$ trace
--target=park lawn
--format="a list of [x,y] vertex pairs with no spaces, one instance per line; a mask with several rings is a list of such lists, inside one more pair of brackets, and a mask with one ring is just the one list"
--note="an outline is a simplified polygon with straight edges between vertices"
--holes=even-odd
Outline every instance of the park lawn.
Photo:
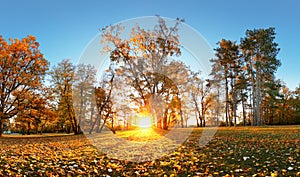
[[[12,138],[4,137],[0,138],[0,176],[95,176],[300,176],[300,126],[281,126],[276,127],[257,127],[219,128],[212,140],[206,146],[199,146],[199,139],[203,130],[202,128],[194,129],[186,141],[180,145],[172,152],[155,160],[140,162],[133,162],[126,160],[120,160],[110,157],[103,152],[98,150],[84,135],[73,136],[64,136],[16,137]],[[135,141],[137,137],[131,130],[128,136],[123,132],[117,133],[117,135],[129,141]],[[158,132],[159,135],[165,135],[162,133]],[[149,141],[153,141],[150,137]],[[155,148],[151,149],[155,152]]]
[[38,138],[53,137],[67,136],[71,136],[75,134],[73,133],[68,133],[70,134],[64,133],[44,133],[42,134],[32,134],[28,135],[16,134],[4,134],[3,133],[2,138],[22,138],[20,139],[25,138]]

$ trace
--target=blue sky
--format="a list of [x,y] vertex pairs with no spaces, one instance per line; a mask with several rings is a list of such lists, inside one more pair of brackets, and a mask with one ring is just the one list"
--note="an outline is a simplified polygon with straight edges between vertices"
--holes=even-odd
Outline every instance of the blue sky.
[[55,64],[63,59],[70,58],[76,63],[79,59],[86,46],[99,32],[102,27],[128,19],[137,17],[158,15],[170,18],[184,18],[187,24],[191,26],[204,36],[212,47],[216,47],[216,43],[223,38],[237,41],[244,36],[245,29],[275,27],[277,34],[276,39],[281,49],[279,56],[283,64],[275,75],[286,82],[289,88],[294,89],[300,82],[299,36],[300,28],[300,1],[296,0],[279,0],[275,1],[267,0],[228,0],[224,1],[208,0],[192,0],[178,1],[174,0],[170,1],[157,0],[145,1],[140,0],[134,1],[123,1],[75,0],[0,0],[0,34],[5,38],[21,38],[30,34],[36,36],[41,45],[41,49],[47,59],[53,64]]

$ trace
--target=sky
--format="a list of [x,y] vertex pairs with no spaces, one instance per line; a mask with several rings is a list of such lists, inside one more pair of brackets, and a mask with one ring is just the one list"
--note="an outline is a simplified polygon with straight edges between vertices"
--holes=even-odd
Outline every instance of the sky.
[[5,39],[12,38],[22,38],[27,36],[28,34],[36,36],[37,40],[41,46],[40,48],[46,59],[50,61],[51,65],[55,65],[63,59],[70,59],[75,63],[79,60],[84,50],[89,43],[100,31],[102,27],[120,22],[129,19],[146,16],[151,16],[158,15],[169,18],[181,18],[185,19],[185,23],[193,28],[200,33],[213,48],[216,48],[216,43],[223,38],[238,41],[243,37],[247,29],[275,27],[276,33],[276,41],[281,49],[278,57],[281,61],[282,65],[276,74],[277,78],[284,80],[289,88],[293,90],[300,84],[300,72],[299,43],[300,39],[299,35],[300,29],[300,1],[296,0],[225,0],[187,0],[181,1],[171,0],[153,0],[145,1],[141,0],[131,1],[130,0],[124,1],[115,0],[111,1],[87,0],[0,0],[0,33]]

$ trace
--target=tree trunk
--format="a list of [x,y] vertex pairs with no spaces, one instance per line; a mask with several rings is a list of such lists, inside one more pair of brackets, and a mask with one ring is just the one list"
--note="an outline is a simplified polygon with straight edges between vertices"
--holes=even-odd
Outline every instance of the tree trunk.
[[197,127],[200,127],[198,113],[197,115],[197,111],[195,111],[195,114]]
[[71,119],[73,119],[72,127],[75,135],[78,135],[79,133],[79,129],[78,131],[79,124],[78,126],[77,121],[74,115],[73,117],[72,115]]
[[229,116],[229,103],[228,90],[228,86],[227,75],[224,77],[226,77],[225,80],[225,98],[226,96],[225,101],[225,112],[226,126],[230,125],[228,124],[230,119]]
[[181,123],[181,128],[184,128],[184,124],[183,115],[182,109],[180,109],[180,113]]
[[257,112],[256,99],[257,97],[256,92],[257,86],[254,73],[253,69],[253,67],[254,69],[252,60],[253,60],[255,59],[251,57],[249,61],[250,65],[249,63],[250,70],[251,82],[251,87],[252,85],[251,90],[250,99],[252,107],[251,108],[252,112],[251,125],[253,126],[257,126]]
[[258,95],[257,100],[257,107],[258,113],[257,111],[258,120],[258,124],[259,126],[264,125],[263,121],[262,112],[262,92],[261,88],[262,90],[261,83],[262,83],[261,78],[261,73],[259,68],[259,78],[257,78],[258,80],[258,85],[257,94],[258,92],[257,97]]
[[[186,117],[185,122],[185,127],[188,128],[188,119]],[[190,116],[186,114],[185,116],[187,117]]]
[[253,113],[252,124],[253,126],[257,126],[257,90],[256,92],[257,88],[256,90],[255,85],[254,83],[252,90],[253,94],[252,93],[252,97]]
[[168,130],[167,120],[168,116],[168,108],[166,108],[165,111],[163,118],[163,123],[162,121],[163,125],[162,127],[164,130]]
[[234,116],[233,114],[234,118],[234,127],[236,127],[237,123],[237,116],[236,105],[234,105],[233,110],[234,108],[233,112]]
[[202,122],[202,118],[201,113],[198,107],[198,104],[197,106],[197,110],[198,120],[200,121],[200,125],[198,121],[198,127],[202,127],[203,126]]
[[[104,126],[109,118],[109,117],[111,113],[110,110],[104,117],[104,121],[102,125],[101,126],[101,127],[97,133],[101,133],[101,132],[104,127]],[[111,127],[107,126],[108,130],[109,128],[115,135],[116,132],[114,128],[114,121],[112,117],[112,126]]]
[[258,69],[257,74],[258,75],[256,79],[256,84],[255,105],[254,109],[257,111],[255,111],[256,113],[255,119],[256,121],[256,126],[259,126],[263,124],[262,121],[262,109],[261,111],[262,107],[261,102],[262,97],[261,92],[261,82],[260,78],[261,74],[260,69]]
[[[106,119],[105,119],[101,126],[102,127],[98,126],[97,131],[97,133],[101,133],[103,129],[105,124],[106,124]],[[99,124],[100,126],[100,123]],[[100,127],[100,128],[99,129],[99,127]]]
[[274,112],[272,108],[270,110],[271,113],[270,120],[269,124],[272,125],[273,125],[274,117]]
[[162,118],[160,119],[158,119],[157,122],[157,128],[162,129]]
[[200,127],[203,127],[203,121],[201,117],[202,116],[199,116],[200,122]]
[[38,134],[38,123],[36,121],[35,126],[35,134]]
[[243,121],[243,126],[246,126],[246,116],[245,107],[244,98],[242,98],[242,107]]
[[217,88],[217,95],[218,93],[217,100],[217,106],[216,111],[217,121],[217,125],[215,126],[219,126],[219,122],[220,110],[220,91],[218,86]]
[[27,125],[28,126],[27,129],[27,135],[30,135],[30,122],[28,122]]
[[0,137],[2,136],[4,129],[3,131],[4,128],[2,119],[0,117]]
[[[89,132],[90,135],[94,129],[95,126],[98,121],[98,120],[100,116],[98,114],[97,117],[96,117],[94,122],[91,122],[92,125],[91,126]],[[92,119],[91,118],[91,120],[92,120]]]
[[[102,129],[106,122],[105,118],[104,121],[102,125],[101,124],[101,122],[102,118],[100,117],[97,121],[96,129],[96,133],[100,133]],[[101,125],[101,129],[100,126],[100,124]]]

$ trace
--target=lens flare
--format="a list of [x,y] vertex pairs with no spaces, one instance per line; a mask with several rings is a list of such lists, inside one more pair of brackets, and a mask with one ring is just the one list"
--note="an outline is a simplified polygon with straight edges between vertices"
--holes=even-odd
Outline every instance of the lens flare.
[[140,116],[138,121],[137,124],[140,128],[149,128],[153,125],[152,124],[151,116]]

